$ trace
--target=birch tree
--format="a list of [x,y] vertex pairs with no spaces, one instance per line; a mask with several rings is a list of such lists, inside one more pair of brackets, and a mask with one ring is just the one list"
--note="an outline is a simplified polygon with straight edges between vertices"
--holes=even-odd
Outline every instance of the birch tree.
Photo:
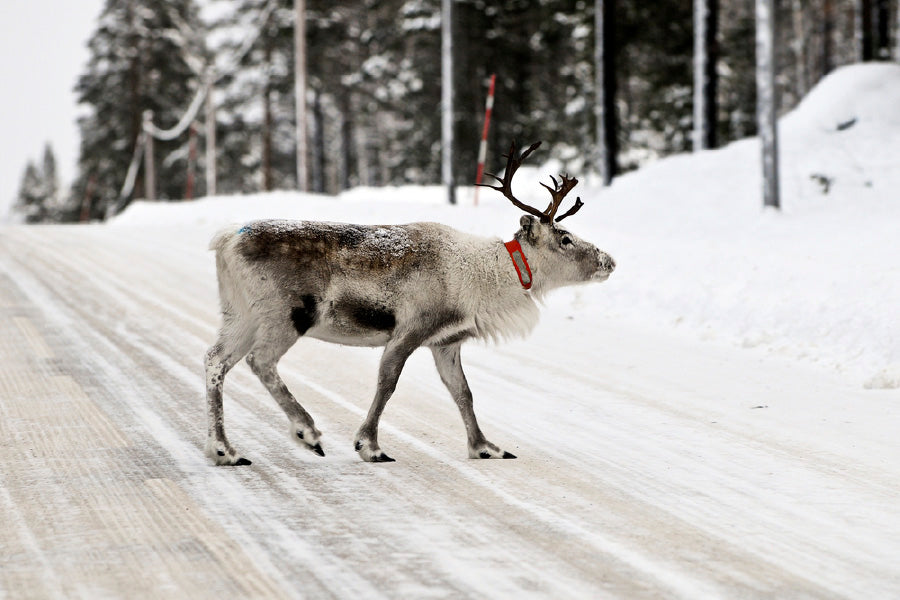
[[441,22],[442,26],[442,55],[441,86],[442,94],[441,105],[442,127],[442,183],[447,189],[449,204],[456,204],[454,175],[453,170],[453,154],[454,150],[453,135],[454,108],[453,103],[453,45],[452,41],[453,5],[453,0],[442,0]]
[[774,0],[756,0],[756,70],[757,92],[757,115],[759,135],[762,147],[762,165],[764,206],[780,209],[778,161],[778,146],[775,89],[775,21]]
[[[88,206],[92,218],[103,218],[108,206],[117,199],[142,128],[143,110],[153,110],[156,125],[165,128],[177,123],[202,83],[192,64],[206,54],[200,39],[183,36],[183,30],[203,31],[194,0],[129,0],[106,3],[93,34],[88,43],[89,59],[75,86],[78,101],[83,110],[78,122],[81,138],[77,177],[71,194],[79,199],[89,195]],[[159,195],[163,198],[180,198],[186,187],[186,137],[155,145],[155,161],[159,166]],[[135,195],[146,197],[146,180],[139,176]]]

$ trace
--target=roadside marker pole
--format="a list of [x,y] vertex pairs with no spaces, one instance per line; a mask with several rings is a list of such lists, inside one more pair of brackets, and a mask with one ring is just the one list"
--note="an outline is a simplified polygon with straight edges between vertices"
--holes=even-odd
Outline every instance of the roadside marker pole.
[[494,101],[495,83],[496,74],[492,74],[490,81],[489,90],[486,102],[485,118],[482,136],[479,149],[474,200],[474,205],[478,205],[479,184],[481,184],[484,172],[484,165],[486,157],[487,139],[491,115]]

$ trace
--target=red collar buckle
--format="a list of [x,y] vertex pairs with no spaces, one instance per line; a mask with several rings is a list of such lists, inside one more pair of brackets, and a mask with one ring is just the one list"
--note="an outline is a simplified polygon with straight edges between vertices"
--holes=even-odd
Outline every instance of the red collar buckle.
[[532,285],[532,275],[531,271],[520,244],[517,240],[513,240],[504,244],[509,253],[521,284],[524,289],[530,289]]

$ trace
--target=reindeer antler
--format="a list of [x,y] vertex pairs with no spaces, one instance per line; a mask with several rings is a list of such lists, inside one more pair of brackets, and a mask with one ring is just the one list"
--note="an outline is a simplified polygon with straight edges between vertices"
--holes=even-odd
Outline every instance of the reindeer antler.
[[[570,178],[566,175],[560,175],[562,181],[558,182],[552,175],[553,188],[541,183],[551,194],[551,202],[545,210],[541,211],[520,201],[513,195],[511,187],[512,177],[527,157],[542,144],[539,140],[528,148],[517,158],[516,145],[513,140],[508,154],[502,156],[508,159],[503,179],[493,174],[487,173],[501,185],[477,184],[499,191],[517,207],[524,211],[537,217],[544,223],[552,223],[560,204],[565,197],[578,183],[577,178]],[[574,206],[554,221],[558,222],[577,212],[584,204],[578,197]]]
[[[578,181],[576,178],[570,178],[566,175],[560,175],[562,181],[558,182],[552,175],[550,177],[554,185],[553,189],[543,183],[540,184],[549,191],[552,199],[545,212],[548,221],[553,221],[560,204],[566,195],[577,185]],[[572,215],[580,209],[583,204],[578,196],[574,207],[555,220],[557,222],[568,216]]]
[[539,210],[518,200],[512,193],[511,184],[512,178],[525,159],[535,150],[541,145],[540,141],[533,144],[521,154],[520,158],[516,158],[517,152],[515,141],[513,141],[508,154],[502,156],[508,159],[503,179],[492,173],[486,173],[502,185],[497,186],[486,184],[478,184],[484,187],[488,187],[499,191],[517,207],[524,211],[542,219],[546,216]]

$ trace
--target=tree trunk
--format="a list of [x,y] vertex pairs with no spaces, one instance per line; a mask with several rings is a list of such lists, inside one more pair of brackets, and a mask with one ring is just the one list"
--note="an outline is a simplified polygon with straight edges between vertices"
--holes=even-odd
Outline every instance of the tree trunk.
[[855,8],[854,25],[858,59],[862,61],[870,61],[874,59],[872,28],[872,0],[857,0]]
[[778,148],[775,89],[775,54],[774,50],[775,32],[775,21],[774,0],[756,0],[756,68],[757,90],[757,115],[759,135],[762,147],[763,188],[764,206],[780,209],[778,161]]
[[452,41],[453,29],[453,0],[442,0],[442,66],[441,70],[442,78],[442,96],[441,103],[442,125],[442,184],[447,187],[448,201],[451,205],[456,203],[455,185],[453,167],[454,144],[453,133],[454,122],[453,85],[453,45]]
[[338,100],[341,113],[341,157],[339,175],[339,185],[341,190],[345,190],[351,188],[351,174],[355,171],[354,166],[354,143],[353,134],[354,122],[352,118],[352,103],[349,98],[349,90],[344,90],[339,96]]
[[895,43],[895,60],[900,63],[900,4],[899,2],[896,10],[896,14]]
[[305,0],[294,0],[295,6],[295,32],[294,36],[295,50],[295,109],[296,131],[296,167],[297,189],[304,192],[308,189],[307,170],[307,135],[306,94],[307,83],[305,5]]
[[804,21],[804,5],[803,0],[792,0],[793,43],[792,41],[795,69],[795,91],[798,101],[804,97],[809,89],[808,76],[806,65],[806,39]]
[[313,150],[312,173],[312,191],[319,193],[324,193],[325,189],[325,147],[324,124],[324,117],[321,105],[321,95],[318,90],[314,90],[312,110],[313,118]]
[[717,74],[716,67],[718,55],[717,40],[718,18],[718,0],[695,0],[694,5],[694,78],[694,150],[713,148],[717,145]]
[[834,69],[833,32],[835,27],[834,14],[835,14],[833,0],[823,0],[822,29],[822,69],[821,76],[823,77],[829,73]]
[[890,15],[889,0],[877,0],[877,6],[874,14],[875,18],[875,25],[874,29],[877,34],[875,54],[875,58],[879,60],[890,60]]
[[144,140],[145,144],[144,155],[144,160],[145,168],[144,173],[145,199],[152,201],[156,199],[155,179],[154,140],[153,136],[149,131],[149,126],[153,118],[153,111],[146,109],[143,113],[143,123],[147,125],[144,128]]
[[265,65],[267,70],[263,93],[264,122],[262,136],[262,159],[263,189],[270,192],[273,188],[272,165],[273,121],[271,103],[271,89],[270,76],[272,53],[272,42],[267,31],[264,31],[265,38]]
[[197,153],[197,130],[196,126],[193,122],[189,128],[189,145],[186,180],[185,191],[184,196],[186,200],[192,200],[194,196],[196,159]]
[[273,188],[272,167],[272,132],[273,120],[272,116],[270,90],[267,82],[263,93],[264,115],[262,149],[262,159],[263,189],[270,192]]
[[596,167],[603,185],[609,185],[617,171],[617,137],[615,111],[615,103],[616,87],[614,63],[614,28],[615,0],[595,0],[595,51],[594,60],[595,82],[595,99],[594,108],[596,127],[597,161]]
[[[128,71],[129,96],[131,119],[130,146],[132,153],[135,152],[142,128],[144,108],[141,104],[140,95],[141,81],[140,52],[135,52],[132,56]],[[135,189],[137,197],[147,197],[146,184],[146,176],[139,175]],[[132,2],[128,2],[126,6],[127,16],[126,18],[131,28],[131,33],[135,32],[134,14]]]
[[216,196],[217,181],[216,164],[217,160],[216,153],[216,128],[215,107],[213,99],[213,89],[215,79],[211,70],[206,73],[206,81],[207,91],[205,111],[205,135],[206,139],[205,154],[205,169],[206,191],[207,196]]

